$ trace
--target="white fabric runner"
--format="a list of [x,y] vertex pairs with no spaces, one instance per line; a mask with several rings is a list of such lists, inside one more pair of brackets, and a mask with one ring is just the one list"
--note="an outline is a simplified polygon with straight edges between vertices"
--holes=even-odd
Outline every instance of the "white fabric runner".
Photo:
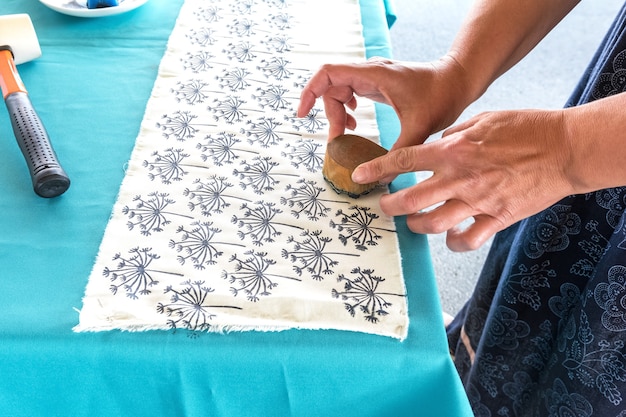
[[[320,103],[306,119],[294,118],[300,90],[313,71],[326,62],[353,62],[365,59],[358,0],[291,1],[287,0],[186,0],[171,36],[126,174],[86,290],[77,331],[175,329],[197,331],[276,330],[293,328],[350,330],[404,338],[408,327],[407,303],[394,221],[379,210],[380,190],[358,199],[336,194],[321,175],[328,126]],[[378,136],[373,104],[361,101],[358,111],[359,128],[356,133],[376,140]]]

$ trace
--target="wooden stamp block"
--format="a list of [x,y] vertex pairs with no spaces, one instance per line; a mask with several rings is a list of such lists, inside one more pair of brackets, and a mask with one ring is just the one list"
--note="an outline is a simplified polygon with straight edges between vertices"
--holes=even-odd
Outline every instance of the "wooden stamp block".
[[353,182],[351,178],[352,173],[357,166],[363,163],[386,154],[387,150],[367,138],[355,135],[348,134],[339,136],[331,140],[327,146],[322,172],[325,179],[337,193],[344,193],[354,198],[358,198],[360,195],[367,194],[380,184],[377,182],[366,184],[358,184]]

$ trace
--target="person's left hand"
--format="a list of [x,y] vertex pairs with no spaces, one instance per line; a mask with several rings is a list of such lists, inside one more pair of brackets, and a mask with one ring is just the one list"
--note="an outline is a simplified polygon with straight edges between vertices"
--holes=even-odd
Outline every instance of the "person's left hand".
[[355,130],[358,121],[349,112],[357,107],[357,96],[388,105],[394,109],[401,126],[400,134],[393,145],[393,149],[423,143],[430,135],[451,125],[473,99],[468,93],[470,89],[464,81],[466,77],[464,70],[455,60],[447,56],[429,63],[417,63],[396,61],[382,58],[371,58],[366,62],[351,64],[326,64],[315,73],[302,91],[297,113],[297,117],[305,117],[319,98],[323,98],[325,113],[330,125],[328,139],[331,140],[344,133],[346,129]]
[[[461,251],[476,249],[498,231],[542,210],[575,191],[566,173],[571,149],[565,129],[562,111],[533,111],[527,110],[484,113],[445,131],[441,139],[421,145],[402,147],[358,167],[352,177],[355,182],[366,183],[392,178],[401,173],[432,170],[433,176],[416,185],[381,197],[381,209],[389,216],[407,215],[407,224],[412,231],[420,233],[447,233],[447,244],[452,250]],[[470,217],[475,221],[463,231],[457,226]],[[425,211],[438,204],[436,208]]]

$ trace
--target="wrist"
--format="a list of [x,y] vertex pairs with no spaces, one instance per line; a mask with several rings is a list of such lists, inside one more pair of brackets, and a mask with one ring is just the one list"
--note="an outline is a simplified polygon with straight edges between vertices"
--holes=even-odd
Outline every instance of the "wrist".
[[434,76],[431,81],[431,95],[436,100],[430,104],[435,108],[434,113],[444,115],[443,120],[434,120],[435,124],[430,131],[435,132],[447,128],[454,123],[467,107],[480,97],[480,94],[476,94],[464,67],[451,55],[445,55],[440,58],[429,63],[433,69]]
[[450,91],[454,93],[457,104],[457,106],[461,108],[461,112],[467,107],[482,96],[486,90],[488,86],[481,82],[471,75],[467,68],[458,57],[457,54],[452,51],[443,56],[434,64],[444,76],[447,83],[451,85]]
[[626,185],[626,154],[622,151],[626,137],[623,127],[623,119],[622,110],[626,98],[626,94],[620,94],[579,106],[563,110],[563,124],[570,155],[569,162],[566,175],[576,192],[581,193],[596,191],[601,189]]

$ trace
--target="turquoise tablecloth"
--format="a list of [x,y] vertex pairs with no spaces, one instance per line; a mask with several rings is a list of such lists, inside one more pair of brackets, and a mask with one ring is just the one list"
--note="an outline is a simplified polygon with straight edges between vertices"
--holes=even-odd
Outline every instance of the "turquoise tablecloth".
[[[58,14],[34,0],[1,0],[0,14],[29,13],[37,30],[44,55],[37,61],[21,65],[19,71],[49,132],[61,162],[73,181],[69,192],[56,199],[40,199],[32,191],[25,163],[15,142],[5,108],[0,109],[0,297],[0,414],[10,416],[227,416],[301,415],[306,416],[450,416],[471,415],[466,399],[448,355],[435,282],[426,240],[405,230],[403,218],[398,221],[408,290],[411,325],[407,340],[338,331],[290,331],[275,333],[204,334],[194,339],[184,332],[104,333],[74,334],[71,329],[76,325],[83,292],[133,146],[169,32],[173,25],[182,0],[152,0],[132,13],[100,19],[81,19]],[[380,0],[361,0],[369,55],[390,55],[387,23],[395,18]],[[396,137],[399,128],[391,109],[378,107],[379,124],[387,145]],[[411,178],[404,178],[394,186],[407,186]]]

